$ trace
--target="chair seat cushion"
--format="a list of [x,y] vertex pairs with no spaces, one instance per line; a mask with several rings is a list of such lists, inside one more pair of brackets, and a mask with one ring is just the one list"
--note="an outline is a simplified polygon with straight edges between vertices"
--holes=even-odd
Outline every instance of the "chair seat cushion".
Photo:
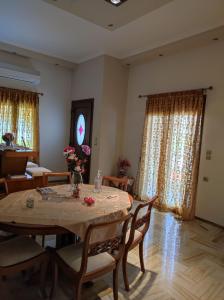
[[[137,242],[136,241],[141,239],[142,237],[142,233],[140,231],[136,230],[135,231],[133,243]],[[127,232],[126,237],[126,244],[128,242],[130,235],[130,228]]]
[[4,231],[0,230],[0,236],[2,237],[6,237],[15,236],[13,235],[15,234]]
[[8,267],[12,265],[20,263],[35,257],[36,256],[37,256],[45,251],[36,241],[30,238],[26,237],[17,237],[4,242],[0,242],[0,267]]
[[[71,267],[74,271],[79,272],[81,264],[82,256],[83,244],[78,244],[80,245],[71,245],[61,249],[57,251],[58,255],[63,259],[65,263]],[[111,255],[106,252],[93,256],[88,257],[87,269],[86,274],[99,271],[109,265],[115,265],[115,260]]]
[[39,167],[38,164],[28,161],[27,164],[27,168],[34,168]]
[[37,167],[33,168],[28,168],[27,167],[26,172],[33,177],[36,177],[43,176],[43,173],[46,172],[51,172],[51,170],[41,167]]

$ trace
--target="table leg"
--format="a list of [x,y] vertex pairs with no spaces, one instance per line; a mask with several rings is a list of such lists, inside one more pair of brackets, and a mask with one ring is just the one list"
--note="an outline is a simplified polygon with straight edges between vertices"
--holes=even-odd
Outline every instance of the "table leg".
[[56,248],[58,249],[72,244],[76,244],[80,242],[80,238],[77,235],[70,233],[66,234],[58,235],[56,237]]

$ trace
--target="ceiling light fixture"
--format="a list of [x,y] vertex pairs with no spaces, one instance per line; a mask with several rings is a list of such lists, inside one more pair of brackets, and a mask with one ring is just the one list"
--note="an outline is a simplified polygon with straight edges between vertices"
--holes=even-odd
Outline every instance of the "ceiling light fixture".
[[118,7],[119,6],[128,0],[106,0],[104,1],[108,2],[113,5]]

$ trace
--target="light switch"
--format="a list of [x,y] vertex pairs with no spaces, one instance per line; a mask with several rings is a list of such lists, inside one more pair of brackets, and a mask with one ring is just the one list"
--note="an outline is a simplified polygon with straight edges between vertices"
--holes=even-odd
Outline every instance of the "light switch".
[[206,182],[210,181],[209,180],[209,178],[205,176],[204,178],[203,176],[203,181]]
[[207,150],[206,153],[206,160],[211,160],[212,156],[212,151],[211,150]]

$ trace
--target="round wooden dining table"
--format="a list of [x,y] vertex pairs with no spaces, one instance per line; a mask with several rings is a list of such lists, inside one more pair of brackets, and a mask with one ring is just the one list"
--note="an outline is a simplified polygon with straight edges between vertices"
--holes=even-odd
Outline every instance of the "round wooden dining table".
[[[0,201],[0,229],[17,234],[44,235],[55,234],[62,234],[70,232],[75,234],[84,240],[86,230],[89,225],[104,222],[109,222],[122,217],[127,214],[128,209],[131,205],[130,198],[128,193],[115,188],[103,186],[101,193],[94,193],[94,187],[91,185],[81,185],[80,199],[72,198],[71,185],[67,184],[50,187],[56,193],[51,195],[45,201],[41,194],[36,190],[28,190],[10,194]],[[95,203],[91,206],[87,206],[84,201],[84,197],[94,197]],[[34,204],[32,208],[27,208],[27,200],[32,198]]]

